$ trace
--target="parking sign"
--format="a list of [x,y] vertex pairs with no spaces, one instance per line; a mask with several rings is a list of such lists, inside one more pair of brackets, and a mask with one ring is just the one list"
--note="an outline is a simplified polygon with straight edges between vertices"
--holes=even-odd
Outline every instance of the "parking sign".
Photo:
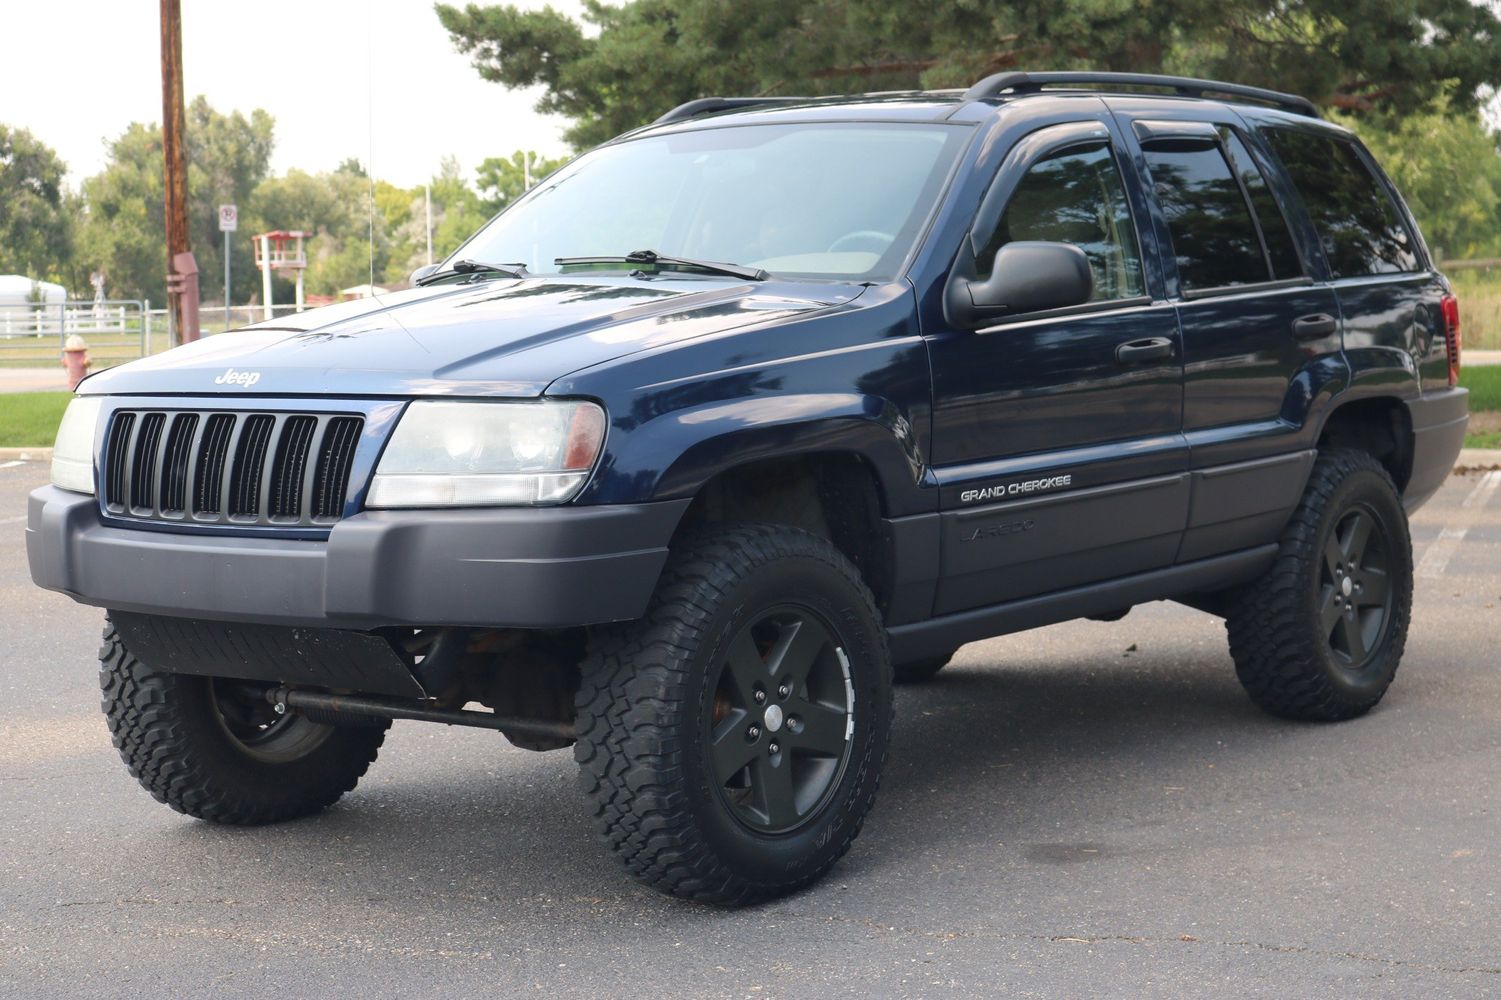
[[223,232],[233,232],[237,230],[237,205],[230,204],[219,206],[219,229]]

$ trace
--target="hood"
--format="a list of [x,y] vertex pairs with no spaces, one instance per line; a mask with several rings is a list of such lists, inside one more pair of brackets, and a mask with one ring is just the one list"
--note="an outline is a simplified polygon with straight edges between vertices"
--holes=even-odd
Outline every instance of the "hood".
[[617,273],[491,280],[429,286],[320,308],[282,317],[100,372],[81,383],[80,393],[198,394],[231,392],[264,395],[539,395],[558,377],[632,353],[844,305],[856,299],[864,288],[856,284],[738,280],[680,275],[635,278]]

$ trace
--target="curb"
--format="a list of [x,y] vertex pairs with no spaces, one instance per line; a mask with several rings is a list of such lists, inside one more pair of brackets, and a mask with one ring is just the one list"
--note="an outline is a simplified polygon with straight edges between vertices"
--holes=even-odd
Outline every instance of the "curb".
[[0,447],[0,461],[7,461],[11,460],[47,462],[51,461],[53,448],[49,447]]
[[1456,471],[1484,470],[1501,468],[1501,449],[1463,449],[1456,463]]

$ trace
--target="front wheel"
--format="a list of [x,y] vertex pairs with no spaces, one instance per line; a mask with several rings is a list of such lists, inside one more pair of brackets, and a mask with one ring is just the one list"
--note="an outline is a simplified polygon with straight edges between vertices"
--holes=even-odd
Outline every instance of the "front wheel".
[[102,702],[114,743],[133,776],[158,800],[193,817],[224,824],[255,825],[288,820],[319,811],[352,789],[376,756],[390,723],[381,720],[355,727],[322,725],[296,714],[277,714],[269,703],[236,681],[157,671],[133,655],[107,622],[100,655]]
[[829,542],[797,529],[745,524],[721,529],[677,544],[645,619],[596,632],[582,670],[575,757],[602,837],[636,879],[665,893],[722,905],[740,905],[797,890],[821,877],[848,849],[872,804],[886,752],[892,710],[891,671],[885,638],[872,597],[853,566]]
[[1385,468],[1365,451],[1333,450],[1318,457],[1303,498],[1283,535],[1275,562],[1262,578],[1246,586],[1233,598],[1226,622],[1238,677],[1255,703],[1274,715],[1299,720],[1341,720],[1361,715],[1379,703],[1394,678],[1405,646],[1413,588],[1413,564],[1406,516],[1397,490]]

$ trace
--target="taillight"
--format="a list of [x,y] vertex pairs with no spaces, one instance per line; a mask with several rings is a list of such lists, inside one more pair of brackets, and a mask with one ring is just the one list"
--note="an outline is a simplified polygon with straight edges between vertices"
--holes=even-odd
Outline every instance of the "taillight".
[[1451,387],[1457,385],[1461,364],[1461,351],[1462,345],[1460,331],[1459,307],[1457,298],[1452,294],[1445,294],[1441,301],[1441,305],[1448,362],[1448,382]]

